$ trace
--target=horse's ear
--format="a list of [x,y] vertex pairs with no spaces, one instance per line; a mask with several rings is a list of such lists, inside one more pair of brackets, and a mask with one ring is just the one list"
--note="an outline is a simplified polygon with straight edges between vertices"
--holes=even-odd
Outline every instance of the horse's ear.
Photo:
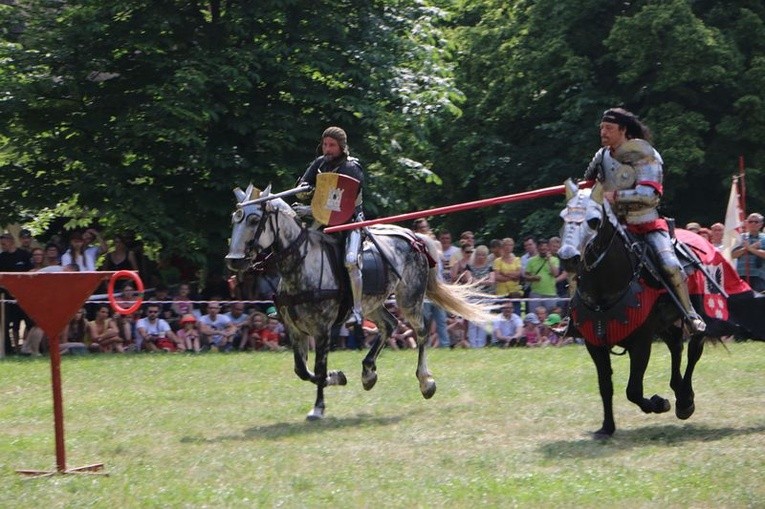
[[261,192],[258,188],[254,187],[252,183],[250,183],[246,191],[245,192],[245,196],[247,200],[253,200],[259,198],[261,194]]
[[247,195],[246,194],[240,187],[236,187],[233,191],[235,195],[238,204],[244,201],[245,201]]
[[591,193],[590,198],[597,203],[602,205],[604,200],[603,192],[604,193],[603,187],[598,181],[592,189]]
[[261,196],[267,196],[271,194],[271,189],[272,185],[270,183],[265,190],[261,193]]
[[578,187],[570,177],[564,182],[566,194],[566,200],[569,201],[576,195],[578,191]]

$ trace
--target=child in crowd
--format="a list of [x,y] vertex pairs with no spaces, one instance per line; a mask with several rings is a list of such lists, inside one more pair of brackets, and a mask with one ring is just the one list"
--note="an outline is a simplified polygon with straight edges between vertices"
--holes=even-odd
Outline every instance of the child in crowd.
[[556,313],[551,313],[544,322],[540,325],[540,334],[544,342],[553,346],[559,346],[561,343],[561,337],[558,331],[562,321],[561,316]]
[[198,353],[201,351],[199,333],[196,328],[196,319],[192,314],[188,313],[179,320],[181,328],[178,330],[177,335],[182,350]]
[[266,327],[267,319],[266,314],[256,311],[251,313],[248,326],[248,331],[249,331],[247,344],[240,345],[240,351],[248,347],[254,351],[263,350],[264,348],[262,335]]
[[172,311],[177,316],[183,316],[187,314],[193,314],[194,310],[190,295],[190,285],[187,283],[180,283],[178,290],[178,294],[174,297],[172,305]]
[[524,318],[524,330],[523,335],[524,337],[522,341],[527,346],[532,347],[541,346],[541,338],[539,329],[540,321],[538,317],[535,313],[527,313]]
[[116,312],[112,316],[112,318],[118,331],[119,336],[122,341],[123,350],[126,352],[136,352],[136,344],[134,340],[136,332],[135,331],[135,314],[126,316]]
[[387,342],[392,349],[396,350],[400,348],[413,349],[417,347],[415,339],[415,332],[409,324],[399,318],[397,325]]
[[264,349],[272,351],[282,351],[286,348],[282,345],[287,337],[283,326],[276,316],[270,312],[266,326],[261,333],[261,337]]
[[88,336],[88,323],[85,317],[85,309],[81,308],[70,320],[60,336],[59,345],[59,350],[61,354],[70,353],[87,353],[90,340]]
[[447,330],[450,340],[450,348],[470,348],[470,344],[467,338],[465,320],[460,316],[449,314],[447,317]]
[[[367,319],[363,319],[362,328],[364,339],[364,348],[370,348],[376,339],[379,335],[379,329],[375,323]],[[398,347],[390,345],[392,338],[389,338],[389,346],[397,351]],[[393,345],[395,345],[395,341],[393,341]]]

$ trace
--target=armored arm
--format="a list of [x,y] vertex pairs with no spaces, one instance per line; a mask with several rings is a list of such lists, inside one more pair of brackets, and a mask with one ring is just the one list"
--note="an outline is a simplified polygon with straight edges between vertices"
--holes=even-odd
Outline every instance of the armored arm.
[[618,190],[615,198],[618,203],[625,204],[633,204],[644,207],[654,208],[658,206],[663,190],[662,183],[663,177],[662,160],[660,155],[647,141],[640,139],[632,139],[621,145],[614,153],[614,157],[620,165],[634,168],[635,178],[635,188]]
[[654,208],[658,206],[660,201],[660,197],[657,193],[654,187],[643,185],[638,185],[633,189],[616,191],[615,201],[621,204],[634,204]]
[[[296,187],[302,184],[307,184],[313,188],[316,186],[316,178],[320,168],[324,161],[324,157],[318,157],[311,163],[301,178],[296,183]],[[311,200],[313,193],[313,189],[312,190],[302,193],[296,195],[298,199],[304,202]]]
[[596,153],[589,164],[584,174],[584,180],[593,180],[597,179],[602,180],[603,169],[602,168],[603,159],[603,155],[605,148],[600,148]]

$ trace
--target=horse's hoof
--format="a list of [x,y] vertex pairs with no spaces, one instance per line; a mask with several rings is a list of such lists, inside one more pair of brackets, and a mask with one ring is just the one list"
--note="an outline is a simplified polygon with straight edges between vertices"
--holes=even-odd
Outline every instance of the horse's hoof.
[[650,399],[653,408],[654,413],[664,413],[670,410],[671,406],[670,402],[666,399],[660,396],[655,394]]
[[600,429],[592,433],[592,435],[593,439],[598,440],[606,440],[611,438],[614,432],[613,430],[609,431],[603,428]]
[[323,419],[324,415],[324,413],[323,409],[320,409],[314,408],[307,414],[306,419],[306,420],[311,421],[315,421]]
[[695,404],[691,403],[689,407],[682,409],[677,405],[675,412],[678,419],[685,420],[691,417],[695,411]]
[[364,389],[368,391],[372,389],[375,385],[377,381],[377,376],[376,372],[371,372],[368,374],[362,373],[362,385]]
[[327,386],[338,385],[343,386],[347,384],[347,378],[342,371],[330,371],[327,376]]
[[425,383],[421,385],[421,392],[424,398],[425,399],[431,399],[436,392],[436,384],[434,380],[430,379]]

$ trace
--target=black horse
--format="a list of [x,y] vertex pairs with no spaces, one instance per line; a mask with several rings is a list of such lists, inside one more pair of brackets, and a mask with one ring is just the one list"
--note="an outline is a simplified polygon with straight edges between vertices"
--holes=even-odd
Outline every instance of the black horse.
[[598,184],[594,189],[579,189],[568,180],[567,185],[568,207],[563,211],[562,246],[558,254],[565,270],[575,273],[575,292],[571,301],[571,324],[577,331],[570,329],[570,334],[585,338],[587,349],[596,366],[604,413],[602,427],[594,433],[596,438],[610,437],[616,430],[612,406],[613,390],[611,360],[612,348],[617,345],[625,350],[630,359],[630,373],[626,393],[628,399],[647,413],[662,413],[671,410],[670,402],[657,394],[647,399],[644,395],[643,380],[649,359],[653,340],[657,335],[665,342],[671,353],[671,374],[670,385],[676,397],[675,414],[680,419],[688,419],[695,411],[692,377],[694,369],[703,352],[705,333],[691,335],[688,344],[688,357],[685,372],[681,374],[681,362],[684,345],[684,331],[681,312],[670,295],[658,281],[647,254],[639,244],[633,242],[619,224],[610,207],[602,198],[602,190]]

